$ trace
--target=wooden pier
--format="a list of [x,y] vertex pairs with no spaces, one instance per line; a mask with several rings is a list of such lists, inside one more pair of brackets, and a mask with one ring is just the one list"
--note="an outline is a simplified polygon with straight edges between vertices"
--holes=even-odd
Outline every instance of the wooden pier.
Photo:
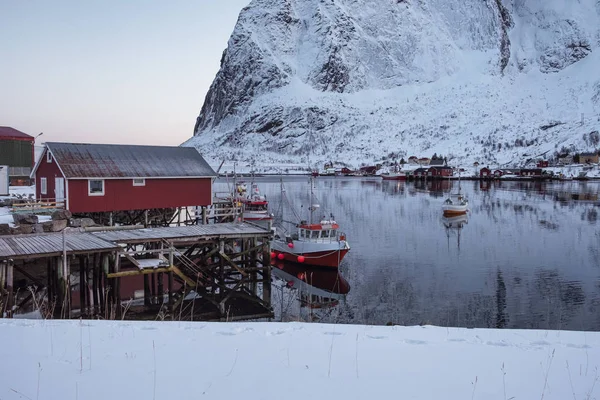
[[270,232],[249,223],[225,223],[220,224],[138,229],[129,227],[121,229],[97,228],[57,233],[0,237],[0,317],[11,317],[16,313],[38,310],[44,318],[80,318],[170,320],[209,320],[228,321],[272,317],[271,300]]

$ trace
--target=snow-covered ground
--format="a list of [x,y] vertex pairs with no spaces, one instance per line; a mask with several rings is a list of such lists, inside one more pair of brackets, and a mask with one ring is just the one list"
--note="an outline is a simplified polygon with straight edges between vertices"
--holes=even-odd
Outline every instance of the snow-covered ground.
[[387,399],[547,399],[595,399],[600,395],[600,333],[555,331],[452,329],[427,326],[403,327],[277,323],[116,322],[95,321],[1,320],[2,361],[0,365],[0,399],[199,399]]
[[[9,189],[9,196],[0,196],[0,199],[15,197],[20,197],[27,198],[35,195],[35,186],[11,186]],[[8,223],[12,228],[14,225],[11,210],[9,207],[0,207],[0,224]],[[50,216],[39,215],[37,219],[41,222],[47,221],[51,219]]]

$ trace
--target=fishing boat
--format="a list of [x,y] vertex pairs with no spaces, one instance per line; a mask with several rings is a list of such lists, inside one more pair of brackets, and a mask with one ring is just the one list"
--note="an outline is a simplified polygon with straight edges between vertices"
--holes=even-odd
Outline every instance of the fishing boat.
[[406,174],[397,167],[395,167],[390,171],[386,173],[382,173],[381,176],[383,180],[399,180],[401,181],[406,180]]
[[[276,257],[280,261],[296,262],[308,265],[331,268],[338,268],[342,260],[350,249],[345,234],[340,231],[340,227],[331,214],[329,218],[324,217],[313,223],[313,213],[321,207],[314,202],[309,208],[310,216],[308,220],[301,220],[292,224],[291,229],[285,229],[282,225],[273,229],[274,234],[271,243],[272,257]],[[314,200],[314,181],[311,176],[310,180],[311,192],[310,199]],[[284,188],[282,182],[282,200],[287,200]]]
[[244,221],[257,222],[265,222],[270,224],[274,216],[268,211],[268,203],[266,196],[262,195],[258,186],[255,182],[251,182],[250,190],[249,194],[245,182],[239,182],[236,184],[235,199],[242,206],[242,216]]
[[444,216],[451,216],[462,215],[467,213],[469,204],[467,198],[461,193],[460,178],[460,173],[458,178],[459,186],[458,193],[452,194],[444,201],[442,208]]

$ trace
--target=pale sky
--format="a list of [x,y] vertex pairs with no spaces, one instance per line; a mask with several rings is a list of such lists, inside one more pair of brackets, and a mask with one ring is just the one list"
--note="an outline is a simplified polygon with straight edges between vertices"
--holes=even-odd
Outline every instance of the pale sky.
[[47,141],[165,145],[179,145],[193,135],[193,128],[208,89],[218,70],[221,56],[235,25],[240,11],[251,0],[103,0],[99,1],[61,0],[0,0],[0,126],[10,126],[33,136],[45,132],[35,144]]

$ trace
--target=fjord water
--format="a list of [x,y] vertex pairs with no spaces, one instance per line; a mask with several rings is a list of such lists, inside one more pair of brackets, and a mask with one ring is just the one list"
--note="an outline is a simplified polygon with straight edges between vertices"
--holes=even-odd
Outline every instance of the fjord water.
[[[317,318],[324,322],[415,325],[428,324],[443,326],[554,329],[571,330],[600,330],[600,199],[600,182],[495,182],[461,181],[461,188],[471,203],[466,222],[443,220],[441,206],[447,195],[458,190],[458,182],[395,182],[372,178],[318,177],[315,182],[320,209],[314,216],[333,214],[347,236],[352,248],[342,263],[340,271],[352,288],[334,310],[321,311]],[[284,184],[286,196],[303,218],[308,216],[309,183],[306,177],[285,177]],[[281,194],[279,178],[256,178],[275,215],[279,213]],[[294,220],[286,204],[283,219]],[[222,180],[216,185],[224,188],[226,184]]]

